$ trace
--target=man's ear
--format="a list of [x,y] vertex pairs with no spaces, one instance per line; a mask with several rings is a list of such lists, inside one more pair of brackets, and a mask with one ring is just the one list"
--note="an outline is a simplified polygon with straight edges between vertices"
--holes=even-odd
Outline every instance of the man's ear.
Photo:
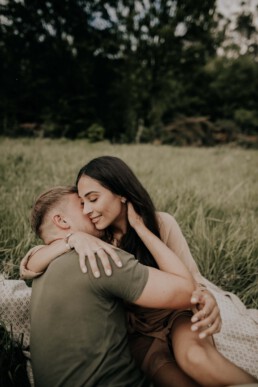
[[62,215],[58,214],[55,214],[52,218],[54,224],[58,227],[64,230],[69,229],[70,227],[70,226]]

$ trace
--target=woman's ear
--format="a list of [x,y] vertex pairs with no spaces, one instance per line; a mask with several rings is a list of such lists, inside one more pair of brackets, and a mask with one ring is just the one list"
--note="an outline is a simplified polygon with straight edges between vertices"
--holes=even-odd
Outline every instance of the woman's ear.
[[52,219],[54,224],[58,227],[65,230],[70,228],[70,226],[67,222],[64,217],[59,214],[55,214]]

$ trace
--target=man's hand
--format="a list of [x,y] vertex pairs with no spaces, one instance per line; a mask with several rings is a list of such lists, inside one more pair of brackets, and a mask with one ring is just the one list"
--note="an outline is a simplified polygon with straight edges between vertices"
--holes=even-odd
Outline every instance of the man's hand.
[[219,332],[221,328],[222,322],[218,305],[214,296],[207,289],[203,288],[199,288],[194,291],[192,295],[191,302],[195,307],[193,308],[194,314],[191,320],[193,324],[191,328],[192,331],[200,331],[199,336],[201,339]]

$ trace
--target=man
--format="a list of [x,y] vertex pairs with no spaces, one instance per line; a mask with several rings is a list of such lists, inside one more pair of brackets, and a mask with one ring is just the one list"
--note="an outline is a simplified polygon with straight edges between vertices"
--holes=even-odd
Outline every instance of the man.
[[[53,261],[42,276],[33,281],[31,305],[31,349],[32,365],[36,387],[69,386],[73,387],[80,386],[129,386],[146,386],[150,384],[136,367],[128,347],[125,314],[123,300],[147,307],[169,307],[171,299],[181,299],[182,307],[188,307],[194,286],[190,279],[185,279],[141,265],[133,256],[117,249],[117,253],[123,264],[120,269],[111,263],[113,272],[112,276],[105,276],[103,270],[100,277],[96,280],[90,270],[87,275],[82,273],[79,266],[77,254],[72,250]],[[88,218],[82,214],[80,200],[72,188],[57,187],[44,194],[36,201],[33,211],[34,226],[45,243],[64,238],[69,234],[76,231],[92,232],[93,226]],[[166,258],[164,262],[164,270],[166,265]]]

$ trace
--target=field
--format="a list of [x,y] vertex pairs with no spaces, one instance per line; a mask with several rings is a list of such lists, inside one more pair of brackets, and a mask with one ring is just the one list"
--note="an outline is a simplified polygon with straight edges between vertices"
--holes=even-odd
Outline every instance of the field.
[[223,288],[237,293],[248,306],[258,308],[258,156],[258,152],[236,148],[178,148],[167,146],[141,145],[113,145],[105,142],[90,144],[83,140],[15,139],[0,138],[0,174],[1,178],[0,227],[0,259],[1,271],[11,278],[18,278],[19,261],[30,247],[38,242],[30,231],[29,216],[31,206],[36,196],[50,186],[74,183],[79,168],[89,160],[100,155],[115,155],[127,162],[150,193],[158,210],[166,211],[174,215],[179,223],[190,246],[191,251],[203,274],[209,279]]

